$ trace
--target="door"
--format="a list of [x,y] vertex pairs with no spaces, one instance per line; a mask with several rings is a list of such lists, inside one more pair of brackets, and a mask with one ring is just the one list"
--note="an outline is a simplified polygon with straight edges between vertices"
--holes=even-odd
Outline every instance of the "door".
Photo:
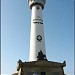
[[41,75],[46,75],[46,72],[41,72]]

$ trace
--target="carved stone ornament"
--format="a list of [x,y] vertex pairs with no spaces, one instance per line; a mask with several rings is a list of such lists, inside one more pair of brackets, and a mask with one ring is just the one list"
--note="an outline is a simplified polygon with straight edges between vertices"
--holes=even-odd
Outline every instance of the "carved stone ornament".
[[41,42],[42,38],[41,34],[40,36],[39,34],[37,37],[38,42]]
[[48,60],[46,58],[46,54],[45,56],[41,50],[39,53],[38,51],[38,57],[37,55],[38,60]]

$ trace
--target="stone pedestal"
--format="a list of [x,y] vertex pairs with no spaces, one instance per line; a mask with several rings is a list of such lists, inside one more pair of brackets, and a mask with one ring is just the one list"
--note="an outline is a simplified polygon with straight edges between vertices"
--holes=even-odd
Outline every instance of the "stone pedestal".
[[[44,60],[40,60],[29,62],[22,62],[20,59],[18,62],[17,71],[18,71],[17,75],[65,75],[64,72],[63,67],[67,66],[66,65],[65,61],[62,63],[55,62]],[[13,75],[15,75],[14,73]]]

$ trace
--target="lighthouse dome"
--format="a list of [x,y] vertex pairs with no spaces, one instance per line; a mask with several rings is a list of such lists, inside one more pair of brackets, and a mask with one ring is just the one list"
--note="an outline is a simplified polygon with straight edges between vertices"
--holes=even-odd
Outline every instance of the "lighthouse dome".
[[46,0],[27,0],[30,7],[31,8],[33,7],[31,6],[38,5],[42,6],[42,10],[43,9],[46,2]]

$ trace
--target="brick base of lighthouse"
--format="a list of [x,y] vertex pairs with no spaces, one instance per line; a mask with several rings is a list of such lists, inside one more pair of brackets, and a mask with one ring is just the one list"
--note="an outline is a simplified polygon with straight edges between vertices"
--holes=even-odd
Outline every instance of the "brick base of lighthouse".
[[65,61],[62,63],[55,62],[44,60],[40,60],[29,62],[23,62],[20,60],[18,61],[18,65],[17,69],[18,73],[14,73],[13,75],[65,75],[64,72],[63,66],[64,68],[66,65]]

